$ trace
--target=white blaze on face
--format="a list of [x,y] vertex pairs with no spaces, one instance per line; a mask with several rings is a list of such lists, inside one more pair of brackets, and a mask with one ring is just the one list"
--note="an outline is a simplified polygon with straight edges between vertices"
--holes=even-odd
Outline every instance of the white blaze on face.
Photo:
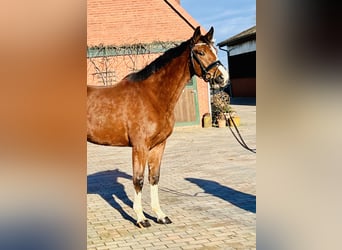
[[221,73],[224,79],[225,86],[228,82],[229,78],[229,77],[228,73],[225,68],[221,65],[218,67],[218,69]]
[[[224,84],[225,82],[224,86],[228,83],[229,77],[228,73],[225,68],[221,65],[218,66],[218,71],[221,73],[224,80]],[[218,59],[217,53],[215,48],[211,45],[210,47],[216,58],[217,61]]]
[[211,44],[210,47],[212,51],[216,58],[214,59],[217,60],[218,60],[218,58],[216,50]]

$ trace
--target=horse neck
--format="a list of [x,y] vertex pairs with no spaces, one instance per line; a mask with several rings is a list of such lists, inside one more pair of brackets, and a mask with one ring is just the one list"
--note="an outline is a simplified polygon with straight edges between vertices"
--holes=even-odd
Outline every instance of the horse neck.
[[160,104],[160,107],[164,107],[166,112],[173,112],[179,98],[185,86],[191,78],[191,74],[189,66],[189,62],[190,48],[187,48],[181,55],[177,57],[172,59],[165,67],[154,75],[154,79],[158,80],[153,81],[154,85],[154,93]]

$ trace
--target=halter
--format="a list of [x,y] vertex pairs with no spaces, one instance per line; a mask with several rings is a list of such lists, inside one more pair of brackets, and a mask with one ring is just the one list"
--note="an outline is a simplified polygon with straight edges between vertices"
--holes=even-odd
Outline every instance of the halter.
[[206,67],[203,64],[196,54],[194,53],[193,48],[195,45],[191,47],[190,59],[191,61],[192,67],[194,70],[194,65],[193,58],[195,58],[201,69],[202,73],[202,77],[204,81],[209,82],[213,79],[213,78],[210,72],[209,72],[212,68],[217,67],[215,73],[214,71],[214,76],[215,76],[219,66],[223,66],[223,64],[218,60],[210,64]]

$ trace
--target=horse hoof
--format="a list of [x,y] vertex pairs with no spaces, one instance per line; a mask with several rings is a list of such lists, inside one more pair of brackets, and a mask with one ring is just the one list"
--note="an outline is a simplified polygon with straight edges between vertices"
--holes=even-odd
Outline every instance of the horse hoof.
[[161,219],[159,219],[158,218],[157,223],[162,224],[171,224],[172,222],[167,216]]
[[137,222],[136,225],[141,228],[146,228],[151,226],[150,222],[147,220],[142,220],[144,221]]

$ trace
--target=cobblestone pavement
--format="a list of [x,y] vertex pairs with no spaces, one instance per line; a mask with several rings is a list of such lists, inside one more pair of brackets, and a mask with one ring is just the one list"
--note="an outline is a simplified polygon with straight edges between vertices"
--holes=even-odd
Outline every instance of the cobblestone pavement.
[[[152,226],[148,228],[141,229],[135,226],[135,214],[132,208],[134,193],[132,181],[131,148],[123,147],[112,147],[100,146],[88,143],[88,182],[87,203],[88,249],[157,249],[256,249],[256,155],[242,148],[235,140],[228,128],[176,128],[167,143],[162,163],[159,187],[160,204],[163,210],[173,223],[168,225],[160,225],[155,222],[155,216],[150,207],[150,190],[146,172],[142,198],[144,211]],[[233,105],[242,120],[239,129],[245,141],[251,148],[255,148],[256,142],[256,106]]]

